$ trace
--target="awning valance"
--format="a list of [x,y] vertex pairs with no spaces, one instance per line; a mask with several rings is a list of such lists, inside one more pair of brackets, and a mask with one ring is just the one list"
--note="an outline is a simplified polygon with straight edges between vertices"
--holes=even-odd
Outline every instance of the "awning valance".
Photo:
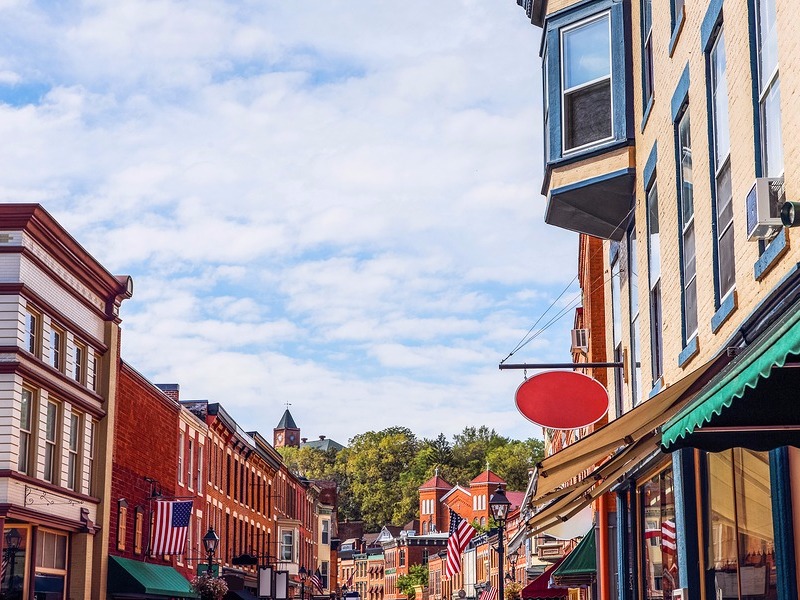
[[575,587],[591,585],[596,579],[597,568],[596,559],[596,548],[595,533],[593,528],[564,559],[562,563],[553,571],[552,576],[553,581],[556,585],[568,587]]
[[548,567],[542,574],[537,577],[522,589],[520,593],[522,600],[559,600],[568,598],[568,591],[563,588],[551,588],[549,585],[553,571],[563,562],[564,558],[562,558]]
[[112,597],[118,594],[130,597],[139,594],[149,597],[182,598],[199,598],[193,591],[188,581],[173,568],[169,566],[149,563],[114,556],[110,556],[108,564],[108,594]]
[[785,445],[800,445],[800,404],[797,399],[797,390],[800,383],[800,369],[787,367],[787,362],[796,368],[800,347],[800,311],[792,310],[780,318],[739,355],[735,358],[682,410],[668,421],[663,430],[662,446],[669,451],[688,446],[714,451],[737,446],[760,450],[766,450]]

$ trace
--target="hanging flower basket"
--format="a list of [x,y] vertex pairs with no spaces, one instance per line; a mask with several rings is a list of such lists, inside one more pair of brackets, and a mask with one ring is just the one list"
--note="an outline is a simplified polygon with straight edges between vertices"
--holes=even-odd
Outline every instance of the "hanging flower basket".
[[203,574],[192,579],[190,584],[194,592],[198,594],[202,600],[221,600],[228,591],[228,587],[226,583],[223,579]]

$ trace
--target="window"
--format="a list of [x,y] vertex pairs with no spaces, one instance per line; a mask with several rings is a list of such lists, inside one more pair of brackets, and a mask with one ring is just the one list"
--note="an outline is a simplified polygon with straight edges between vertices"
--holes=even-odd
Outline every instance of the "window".
[[328,589],[329,565],[329,561],[321,561],[321,565],[320,570],[322,585],[323,589]]
[[80,383],[85,384],[86,380],[86,348],[83,344],[76,343],[74,349],[74,353],[73,378]]
[[400,549],[399,552],[399,566],[405,566],[406,562],[406,556],[405,549]]
[[59,406],[55,402],[49,401],[47,404],[46,412],[44,462],[44,479],[53,484],[57,483],[59,458],[58,453],[58,436]]
[[329,531],[330,521],[326,519],[322,520],[321,543],[326,545],[329,544]]
[[285,562],[294,562],[294,532],[291,530],[282,530],[281,536],[280,559]]
[[57,532],[41,529],[37,530],[36,550],[36,566],[32,598],[61,598],[66,585],[67,546],[68,547],[67,535]]
[[79,453],[82,430],[82,419],[80,413],[72,412],[70,416],[69,426],[68,463],[67,482],[67,486],[76,492],[80,492],[80,470]]
[[204,445],[198,445],[197,450],[197,460],[196,483],[196,489],[198,493],[202,493],[203,489],[203,455]]
[[672,469],[666,469],[645,482],[638,489],[640,517],[642,525],[640,541],[642,567],[640,571],[643,577],[642,587],[644,600],[652,600],[666,598],[672,598],[674,590],[679,588],[678,582],[679,576],[677,555],[674,487]]
[[724,30],[720,27],[709,57],[711,79],[709,92],[711,96],[711,113],[713,129],[713,142],[712,165],[714,169],[716,210],[715,219],[717,254],[718,297],[720,301],[733,291],[735,283],[733,207],[730,154],[730,136],[728,106],[728,90],[726,72],[726,56]]
[[92,353],[88,366],[88,383],[91,390],[97,392],[99,388],[99,378],[98,369],[99,359],[97,354]]
[[717,453],[706,453],[708,484],[706,552],[709,570],[705,578],[713,583],[715,597],[734,598],[778,598],[776,582],[775,541],[772,510],[769,454],[738,448]]
[[64,371],[64,349],[65,335],[63,330],[52,324],[50,339],[50,349],[51,353],[50,358],[51,362],[50,363],[54,368],[60,371]]
[[757,0],[757,39],[760,127],[762,147],[763,174],[768,177],[781,177],[784,171],[781,126],[779,69],[778,64],[778,45],[775,0]]
[[683,291],[683,315],[684,341],[687,342],[696,335],[698,326],[695,237],[692,160],[689,112],[687,108],[680,118],[677,125],[680,212]]
[[647,209],[648,241],[648,269],[651,334],[651,364],[652,376],[654,385],[663,374],[663,333],[661,287],[661,264],[658,196],[656,183],[652,183],[646,193]]
[[86,489],[83,491],[87,494],[91,495],[93,492],[94,473],[93,469],[95,454],[95,436],[96,426],[95,422],[87,418],[86,428],[88,437],[87,456],[86,466],[88,475],[85,479]]
[[178,483],[183,485],[184,479],[184,437],[183,433],[179,433],[178,454]]
[[32,458],[32,424],[33,402],[34,395],[32,391],[23,387],[21,398],[20,411],[20,436],[18,462],[18,470],[22,473],[32,476],[31,469],[33,463]]
[[642,64],[643,108],[646,112],[649,103],[652,99],[654,95],[653,43],[652,36],[652,0],[642,0],[641,6],[642,20]]
[[563,146],[566,153],[612,138],[612,99],[610,27],[610,12],[561,30],[562,73]]
[[118,512],[117,535],[117,550],[124,551],[126,547],[127,521],[127,500],[121,499],[118,503]]
[[194,457],[194,440],[190,438],[188,440],[188,459],[187,480],[187,484],[190,490],[193,488],[194,464],[193,465]]
[[[614,360],[621,363],[623,359],[622,341],[621,290],[621,267],[619,255],[619,247],[616,242],[612,242],[611,271],[612,328]],[[614,369],[615,385],[615,393],[616,415],[618,417],[622,415],[624,411],[623,394],[623,379],[621,369]]]
[[641,373],[641,343],[638,292],[637,241],[635,225],[629,230],[627,243],[628,249],[628,281],[630,312],[631,353],[632,395],[634,406],[640,402],[642,396]]
[[39,356],[41,347],[40,341],[41,329],[41,318],[39,313],[27,308],[24,316],[25,332],[25,349],[32,354]]
[[143,520],[144,516],[142,507],[136,507],[134,518],[134,554],[138,555],[142,553],[143,529]]

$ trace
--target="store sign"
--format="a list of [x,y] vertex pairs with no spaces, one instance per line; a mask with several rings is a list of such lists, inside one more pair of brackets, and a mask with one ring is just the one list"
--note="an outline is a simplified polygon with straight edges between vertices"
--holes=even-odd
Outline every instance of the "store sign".
[[608,412],[609,400],[606,389],[596,380],[586,375],[573,371],[546,371],[532,376],[520,385],[516,393],[516,405],[521,414],[534,423],[551,429],[574,429],[591,425],[600,419]]

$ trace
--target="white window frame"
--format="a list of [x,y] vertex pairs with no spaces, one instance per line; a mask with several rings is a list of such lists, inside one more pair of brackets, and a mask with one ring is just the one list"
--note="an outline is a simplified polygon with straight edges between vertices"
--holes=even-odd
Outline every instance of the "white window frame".
[[[611,11],[607,10],[563,27],[559,31],[559,50],[560,86],[562,155],[565,156],[581,152],[587,149],[607,143],[614,139],[613,98],[614,85],[613,72],[613,56],[612,49],[613,39]],[[607,19],[609,34],[609,74],[567,89],[565,83],[564,34],[590,23],[602,19]],[[590,142],[570,149],[566,149],[566,122],[565,99],[567,95],[596,84],[606,80],[609,80],[610,92],[609,110],[611,125],[611,133],[608,137]]]
[[66,360],[65,361],[66,332],[63,328],[51,322],[50,341],[50,365],[55,369],[61,372],[64,372]]
[[[287,562],[291,563],[295,562],[295,531],[292,529],[281,529],[280,534],[280,562]],[[286,557],[288,553],[289,558]],[[287,548],[289,551],[287,554]]]
[[[62,405],[54,400],[48,400],[45,410],[45,418],[43,435],[42,435],[44,446],[43,479],[53,484],[58,484],[59,477],[60,455],[60,442]],[[53,412],[52,432],[50,424],[51,407]]]
[[80,450],[83,435],[83,425],[84,419],[82,413],[73,410],[70,415],[69,430],[69,441],[67,446],[68,456],[67,487],[77,492],[80,492],[82,475]]
[[[20,424],[19,428],[20,442],[18,449],[18,455],[17,470],[22,473],[28,475],[32,475],[32,469],[35,464],[33,457],[33,451],[34,437],[33,435],[36,412],[34,409],[35,403],[38,396],[33,390],[23,387],[21,394],[20,411]],[[27,404],[27,416],[24,409]],[[27,427],[25,422],[27,417]]]
[[183,486],[184,483],[184,433],[179,431],[178,465],[178,483]]

